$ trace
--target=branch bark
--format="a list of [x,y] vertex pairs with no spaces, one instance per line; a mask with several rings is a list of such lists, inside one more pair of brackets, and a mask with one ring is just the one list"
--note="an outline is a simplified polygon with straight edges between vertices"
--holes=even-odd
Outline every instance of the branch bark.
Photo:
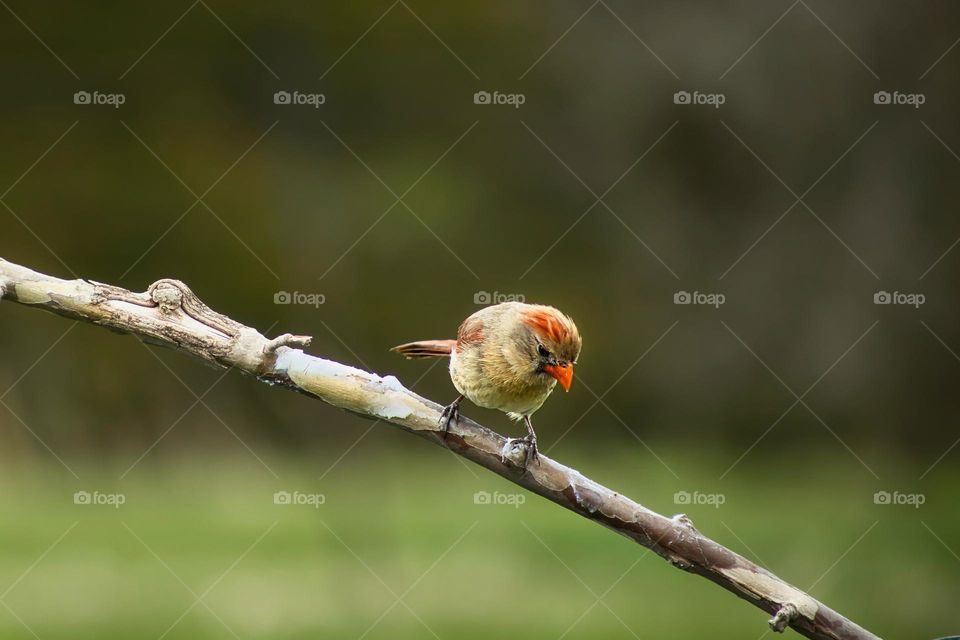
[[772,615],[768,625],[780,633],[788,626],[814,640],[875,640],[879,638],[782,579],[701,534],[684,514],[667,518],[541,454],[525,473],[521,467],[525,453],[523,446],[463,417],[444,440],[438,421],[442,407],[409,391],[395,377],[379,375],[303,353],[311,338],[286,334],[271,339],[207,307],[180,280],[160,279],[141,294],[88,280],[61,280],[0,259],[0,298],[98,325],[195,356],[214,365],[234,368],[259,380],[310,395],[342,409],[385,421],[448,449],[588,519],[593,520],[650,549],[675,566],[708,579]]

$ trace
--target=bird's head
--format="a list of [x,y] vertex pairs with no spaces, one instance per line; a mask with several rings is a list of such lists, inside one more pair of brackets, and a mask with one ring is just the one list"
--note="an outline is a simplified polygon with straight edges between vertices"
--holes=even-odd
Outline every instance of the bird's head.
[[521,348],[530,363],[535,375],[544,375],[552,377],[568,392],[573,380],[573,369],[581,350],[582,342],[577,328],[572,319],[553,307],[538,305],[529,305],[520,314],[520,324],[522,328],[520,335]]

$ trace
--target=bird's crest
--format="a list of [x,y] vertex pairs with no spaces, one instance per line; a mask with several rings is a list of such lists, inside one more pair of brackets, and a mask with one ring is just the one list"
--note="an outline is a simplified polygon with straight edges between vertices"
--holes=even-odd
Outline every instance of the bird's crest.
[[573,358],[579,353],[581,345],[581,339],[577,328],[571,319],[553,307],[536,305],[522,312],[520,319],[523,323],[532,328],[541,339],[559,347],[563,352],[570,353]]

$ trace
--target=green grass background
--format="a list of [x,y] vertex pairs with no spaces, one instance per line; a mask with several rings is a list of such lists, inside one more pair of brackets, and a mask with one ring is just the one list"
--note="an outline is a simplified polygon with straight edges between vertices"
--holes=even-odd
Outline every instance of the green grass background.
[[[66,482],[61,468],[30,461],[10,462],[1,472],[0,506],[7,522],[0,530],[1,637],[14,639],[203,638],[430,638],[658,638],[708,634],[715,638],[761,638],[766,615],[703,579],[678,571],[641,547],[529,493],[520,506],[474,504],[475,491],[515,493],[513,485],[450,454],[381,426],[331,469],[342,450],[317,453],[320,462],[267,452],[262,458],[279,480],[249,455],[149,457],[117,482],[129,459],[91,460],[73,467],[82,480]],[[886,638],[931,638],[960,630],[957,618],[960,523],[949,490],[958,480],[955,469],[944,468],[925,479],[923,507],[874,505],[875,482],[845,458],[798,453],[781,460],[748,459],[723,481],[716,480],[735,452],[691,453],[683,449],[654,447],[685,480],[678,484],[650,455],[581,451],[572,460],[582,471],[663,513],[687,512],[701,531],[776,572],[841,612]],[[73,505],[74,490],[122,491],[127,503],[120,507]],[[675,506],[672,495],[679,489],[724,493],[723,506]],[[320,507],[274,505],[276,490],[323,492],[326,502]],[[395,447],[393,455],[367,449],[378,438]],[[918,477],[918,469],[900,467],[903,479]]]

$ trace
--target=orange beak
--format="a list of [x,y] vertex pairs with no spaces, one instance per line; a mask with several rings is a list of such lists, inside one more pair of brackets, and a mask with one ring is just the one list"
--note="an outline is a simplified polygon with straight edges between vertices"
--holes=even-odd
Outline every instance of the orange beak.
[[548,364],[543,366],[543,370],[556,379],[566,392],[570,390],[573,378],[573,365],[569,363],[561,365],[556,365]]

